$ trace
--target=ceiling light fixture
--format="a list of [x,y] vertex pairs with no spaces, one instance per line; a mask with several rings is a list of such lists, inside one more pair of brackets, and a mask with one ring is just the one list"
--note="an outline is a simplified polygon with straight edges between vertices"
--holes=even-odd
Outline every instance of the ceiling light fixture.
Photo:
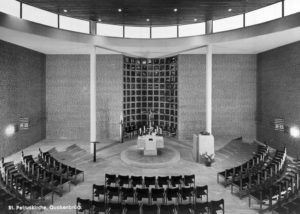
[[228,12],[231,12],[232,10],[232,8],[230,8],[229,7]]
[[197,18],[194,18],[194,22],[197,22]]
[[174,8],[173,11],[176,12],[179,10],[176,8]]
[[99,22],[101,22],[103,20],[99,18],[98,21]]
[[64,9],[63,12],[66,13],[69,11],[66,9]]
[[148,18],[145,20],[148,22],[151,20]]
[[122,12],[122,9],[120,8],[119,7],[118,12]]

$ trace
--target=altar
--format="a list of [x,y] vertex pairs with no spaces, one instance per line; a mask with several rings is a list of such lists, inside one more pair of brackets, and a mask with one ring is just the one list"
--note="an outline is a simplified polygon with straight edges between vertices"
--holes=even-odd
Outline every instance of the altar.
[[143,150],[145,156],[157,156],[157,149],[162,148],[164,148],[164,141],[162,136],[158,136],[154,134],[152,135],[148,135],[138,136],[137,145],[137,149],[139,150]]

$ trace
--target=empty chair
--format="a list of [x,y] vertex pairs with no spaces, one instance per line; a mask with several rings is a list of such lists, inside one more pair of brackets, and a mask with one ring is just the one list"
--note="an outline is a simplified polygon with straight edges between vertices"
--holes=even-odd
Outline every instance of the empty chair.
[[156,186],[156,177],[154,176],[150,176],[152,177],[145,176],[144,179],[144,184],[147,188],[152,185],[155,186]]
[[209,212],[209,204],[208,202],[200,203],[196,202],[194,208],[194,214],[208,214]]
[[162,204],[159,209],[160,210],[160,214],[174,214],[175,212],[175,206],[173,204],[169,205]]
[[183,180],[184,185],[187,186],[195,186],[195,175],[184,175]]
[[80,212],[84,212],[86,211],[90,212],[91,206],[91,201],[88,199],[82,199],[78,197],[76,201],[76,206],[79,207],[80,207],[80,209],[76,209],[76,213]]
[[202,186],[196,186],[195,193],[195,200],[199,199],[198,198],[202,201],[203,200],[203,196],[207,197],[206,198],[207,203],[208,201],[208,186],[206,185]]
[[131,185],[134,187],[138,186],[136,185],[142,186],[143,184],[143,177],[141,176],[131,176]]
[[119,203],[111,203],[107,204],[109,214],[123,214],[123,205]]
[[157,199],[161,199],[163,204],[164,202],[165,204],[165,190],[162,188],[152,188],[151,191],[151,198],[150,202],[152,203],[152,201],[157,201]]
[[140,212],[140,205],[138,204],[125,204],[125,214],[139,214]]
[[[192,202],[193,204],[195,199],[194,188],[192,187],[182,187],[179,192],[180,200],[181,198],[181,203],[185,200],[189,199],[190,204]],[[193,198],[193,202],[192,200]]]
[[157,214],[158,212],[158,206],[156,205],[151,205],[143,204],[142,207],[142,214]]
[[180,175],[178,176],[171,176],[170,179],[170,183],[172,187],[176,187],[176,186],[180,187],[182,182],[182,176]]
[[175,188],[167,188],[165,192],[166,197],[166,201],[172,201],[174,197],[175,200],[175,203],[178,203],[179,193],[179,188],[177,187]]
[[92,214],[106,213],[106,209],[107,209],[105,202],[101,201],[94,201],[94,199],[91,203],[91,208]]
[[178,214],[192,214],[194,212],[193,207],[194,206],[190,203],[188,204],[180,204],[176,207],[178,208],[176,209]]
[[150,190],[146,189],[137,188],[136,191],[136,197],[137,201],[142,201],[143,198],[147,199],[149,204],[150,204],[149,195],[149,191]]
[[217,211],[220,211],[218,210],[222,211],[223,214],[224,214],[224,199],[221,199],[217,201],[210,201],[210,214],[217,214]]
[[109,200],[111,201],[113,198],[113,197],[117,197],[119,203],[120,195],[119,187],[115,187],[107,186],[106,190],[106,194]]
[[117,176],[114,174],[105,174],[105,184],[106,186],[110,186],[112,184],[116,185],[117,180]]
[[102,196],[104,201],[106,200],[105,193],[106,193],[105,186],[103,185],[99,185],[93,184],[93,191],[92,200],[94,200],[94,197],[98,197],[98,200],[102,199],[101,198]]
[[130,181],[130,179],[128,175],[120,175],[117,177],[118,181],[117,179],[119,186],[122,186],[127,185],[127,187],[129,187]]
[[132,199],[134,203],[135,195],[135,190],[131,187],[132,188],[128,188],[122,187],[121,190],[121,199],[122,201],[126,201],[128,197],[132,198]]
[[160,187],[167,186],[168,188],[169,184],[169,176],[158,176],[157,181],[157,185]]

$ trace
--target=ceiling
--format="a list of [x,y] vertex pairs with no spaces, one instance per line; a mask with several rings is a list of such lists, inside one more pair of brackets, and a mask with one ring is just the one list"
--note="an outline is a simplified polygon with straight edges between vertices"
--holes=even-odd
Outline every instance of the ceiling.
[[[278,32],[254,37],[236,40],[216,43],[212,45],[214,54],[256,54],[278,47],[291,43],[299,41],[300,27],[295,28]],[[0,39],[9,42],[37,51],[46,54],[89,54],[91,46],[87,44],[63,40],[54,39],[16,31],[1,27],[0,28]],[[166,40],[156,40],[157,45],[144,46],[145,41],[144,40],[140,46],[137,39],[132,41],[138,45],[133,46],[120,45],[98,46],[97,50],[97,54],[122,54],[136,57],[155,58],[170,56],[178,54],[205,54],[206,52],[204,47],[195,45],[187,47],[183,41],[183,45],[173,45],[167,46]],[[114,44],[121,39],[107,38],[103,38],[106,39],[108,44]],[[124,44],[130,43],[131,39],[125,39]]]
[[[209,20],[213,20],[236,15],[254,10],[280,1],[282,0],[17,0],[24,3],[49,11],[76,18],[97,21],[101,19],[102,23],[133,25],[137,26],[152,25],[164,25],[187,24],[198,22],[203,22]],[[123,12],[118,12],[119,7]],[[176,7],[177,12],[173,12]],[[67,9],[67,13],[63,11]]]

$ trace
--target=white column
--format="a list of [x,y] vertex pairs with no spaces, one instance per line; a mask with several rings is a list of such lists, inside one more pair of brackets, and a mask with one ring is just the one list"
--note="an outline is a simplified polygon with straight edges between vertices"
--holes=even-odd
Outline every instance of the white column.
[[206,60],[206,131],[212,134],[212,49],[211,45],[207,45]]
[[96,47],[92,47],[91,49],[90,58],[90,150],[92,154],[93,152],[94,147],[92,142],[95,142],[97,137],[96,126]]

